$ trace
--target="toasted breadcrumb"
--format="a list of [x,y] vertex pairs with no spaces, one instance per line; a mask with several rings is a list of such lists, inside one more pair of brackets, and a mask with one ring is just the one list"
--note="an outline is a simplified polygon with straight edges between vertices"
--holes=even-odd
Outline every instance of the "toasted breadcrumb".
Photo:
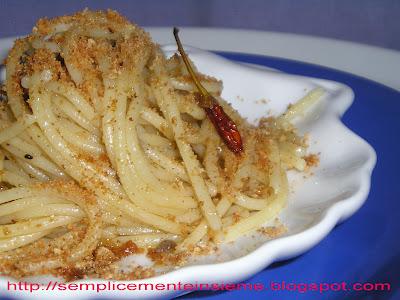
[[[110,10],[94,12],[86,10],[71,16],[63,16],[52,19],[43,18],[39,20],[30,36],[17,40],[7,59],[15,68],[15,75],[8,80],[7,91],[18,96],[26,109],[30,109],[31,92],[22,79],[37,74],[68,87],[74,87],[97,109],[103,114],[102,107],[96,107],[96,102],[104,96],[104,86],[101,82],[102,78],[102,68],[107,68],[107,80],[112,81],[121,74],[135,68],[140,62],[149,60],[154,54],[151,50],[154,45],[147,33],[114,11]],[[189,256],[198,255],[208,255],[217,251],[215,244],[209,243],[191,246],[185,251],[178,251],[170,241],[153,248],[143,249],[131,241],[120,243],[107,240],[102,240],[83,257],[73,263],[67,262],[73,248],[84,239],[91,220],[84,218],[30,244],[11,251],[0,254],[0,273],[18,278],[34,275],[49,274],[62,277],[67,281],[85,278],[100,278],[120,280],[129,280],[147,278],[156,275],[155,269],[136,266],[128,272],[122,272],[120,266],[121,259],[127,256],[138,254],[145,254],[157,265],[178,267],[185,264]],[[268,150],[272,139],[282,142],[293,139],[295,135],[295,128],[276,129],[276,119],[272,117],[262,119],[258,128],[246,123],[229,104],[221,104],[237,125],[242,135],[245,148],[253,147],[255,151],[245,152],[239,156],[227,150],[226,146],[220,139],[216,143],[216,151],[225,152],[225,157],[218,160],[218,171],[223,179],[220,190],[228,196],[232,191],[230,185],[244,160],[254,161],[255,171],[269,171],[271,163]],[[106,193],[108,189],[98,179],[90,177],[83,170],[76,183],[69,181],[51,181],[34,185],[33,188],[39,190],[51,190],[53,194],[78,199],[87,205],[101,207],[94,193],[80,186],[91,186]],[[109,157],[105,153],[98,155],[80,151],[71,144],[71,148],[77,153],[75,158],[81,162],[90,164],[97,174],[106,174],[112,167]],[[249,184],[256,187],[250,196],[257,198],[264,194],[271,194],[271,190],[259,188],[248,176],[243,178],[244,192],[250,192]],[[260,228],[259,232],[273,238],[283,234],[287,229],[281,224]],[[33,266],[49,258],[62,259],[59,266],[34,270]],[[317,166],[320,157],[313,154],[304,158],[308,167]],[[201,81],[222,86],[222,82],[210,76],[198,75]],[[185,135],[195,135],[197,128],[188,122],[184,122]],[[80,29],[80,34],[54,32],[61,28],[69,28],[70,25]],[[196,93],[181,93],[182,98],[191,103],[196,102]],[[181,82],[192,84],[192,79],[186,74],[180,76],[178,71],[175,76]],[[7,99],[6,88],[0,86],[0,100],[4,103]],[[95,27],[99,38],[89,36],[85,30]],[[80,70],[84,76],[72,79],[74,73],[69,68]],[[35,43],[47,41],[51,47],[34,47]],[[239,222],[242,217],[239,213],[233,213],[233,223]],[[95,221],[104,225],[100,211],[95,215]],[[115,111],[117,107],[116,98],[107,109]],[[177,54],[171,58],[177,65],[182,62]],[[182,225],[183,233],[189,233],[191,226]],[[305,146],[306,140],[295,142],[300,146]],[[213,199],[216,205],[220,198],[220,194]],[[0,189],[10,188],[4,182]],[[104,57],[108,58],[107,63],[100,63]],[[61,163],[61,167],[66,173],[67,167]],[[267,100],[261,99],[258,103],[265,104]],[[100,37],[105,32],[110,38]],[[167,216],[170,220],[174,221],[174,216]],[[101,119],[92,119],[93,124]],[[171,123],[177,123],[175,116]],[[204,175],[206,170],[202,169],[200,173]],[[122,35],[113,35],[117,32]],[[119,181],[118,175],[114,177]]]
[[306,162],[307,167],[314,167],[318,166],[320,160],[319,155],[315,154],[311,154],[309,155],[304,157],[304,159]]

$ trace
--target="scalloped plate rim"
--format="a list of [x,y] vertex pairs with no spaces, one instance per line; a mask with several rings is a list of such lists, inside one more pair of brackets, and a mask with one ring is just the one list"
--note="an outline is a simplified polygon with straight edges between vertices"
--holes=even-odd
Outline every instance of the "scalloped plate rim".
[[[337,82],[304,76],[286,74],[291,77],[310,81],[320,85],[333,84],[339,87],[345,94],[340,101],[334,101],[331,107],[337,110],[331,113],[335,115],[335,121],[342,125],[345,132],[356,138],[365,147],[368,159],[358,171],[359,177],[359,188],[352,196],[331,205],[321,214],[318,221],[309,228],[300,232],[271,240],[244,256],[225,262],[185,266],[162,275],[141,280],[125,281],[131,283],[152,283],[165,282],[172,283],[180,281],[185,282],[211,283],[220,280],[232,282],[237,282],[243,280],[265,268],[273,262],[290,258],[302,254],[320,242],[323,238],[327,236],[336,225],[348,218],[358,210],[366,200],[369,192],[372,172],[376,163],[376,154],[372,146],[352,131],[342,123],[341,117],[353,102],[354,94],[348,86]],[[22,299],[32,299],[39,296],[44,299],[49,296],[53,299],[64,299],[74,296],[74,298],[94,298],[98,299],[113,296],[121,298],[130,298],[134,297],[151,298],[184,294],[184,291],[143,291],[135,295],[130,291],[106,291],[99,293],[88,291],[69,291],[50,295],[45,293],[26,293],[19,291],[7,292],[5,288],[8,282],[19,282],[9,277],[0,276],[0,295],[15,297]],[[102,279],[77,280],[76,283],[103,283],[108,281]],[[228,63],[254,69],[251,65],[238,63],[222,58]],[[187,47],[188,51],[192,53],[209,53],[195,48]],[[303,241],[300,246],[293,248],[293,245],[299,237]],[[9,39],[0,39],[0,51],[4,51],[3,43]],[[162,48],[168,51],[176,48],[168,44]],[[231,274],[232,269],[242,271],[238,274]],[[258,71],[263,72],[263,66]]]

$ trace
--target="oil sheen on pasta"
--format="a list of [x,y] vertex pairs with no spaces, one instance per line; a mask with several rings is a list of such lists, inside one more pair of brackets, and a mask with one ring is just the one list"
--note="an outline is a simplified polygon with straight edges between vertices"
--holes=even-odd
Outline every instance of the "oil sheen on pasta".
[[202,74],[198,74],[202,84],[219,102],[237,125],[243,139],[244,153],[239,156],[229,151],[196,101],[195,88],[179,55],[167,59],[146,32],[113,11],[95,12],[86,10],[75,15],[39,20],[30,36],[16,41],[6,60],[5,96],[1,104],[0,129],[0,273],[18,277],[49,273],[74,278],[85,276],[112,278],[135,278],[151,276],[153,272],[142,269],[123,275],[115,272],[120,257],[135,253],[144,253],[167,264],[180,264],[188,254],[234,240],[276,218],[284,206],[288,192],[287,169],[302,171],[306,168],[306,143],[304,137],[299,137],[290,122],[304,107],[315,101],[320,91],[314,92],[279,117],[266,119],[257,127],[250,125],[221,98],[222,82]]

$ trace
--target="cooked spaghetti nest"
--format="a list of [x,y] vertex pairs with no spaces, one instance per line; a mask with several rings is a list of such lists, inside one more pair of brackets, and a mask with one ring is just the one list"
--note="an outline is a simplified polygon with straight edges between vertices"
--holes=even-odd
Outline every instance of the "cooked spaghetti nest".
[[266,119],[257,127],[249,124],[221,98],[222,83],[214,78],[198,73],[202,83],[237,125],[243,140],[244,154],[236,155],[227,148],[202,109],[196,102],[196,89],[179,55],[167,59],[144,31],[113,11],[95,12],[86,10],[75,15],[39,20],[31,35],[16,41],[6,60],[5,98],[1,103],[0,128],[0,247],[1,273],[19,276],[51,272],[56,274],[69,267],[81,269],[84,274],[92,273],[99,252],[112,249],[106,245],[128,245],[137,250],[182,253],[195,247],[232,241],[276,218],[284,206],[288,193],[287,169],[303,171],[306,167],[306,140],[298,135],[290,122],[319,97],[320,91],[314,91],[279,117]]

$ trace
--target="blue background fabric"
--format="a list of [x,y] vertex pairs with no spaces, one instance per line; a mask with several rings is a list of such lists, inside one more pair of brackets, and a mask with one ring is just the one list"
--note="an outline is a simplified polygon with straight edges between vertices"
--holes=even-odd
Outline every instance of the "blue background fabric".
[[190,26],[235,28],[263,30],[312,35],[353,41],[400,50],[400,0],[394,0],[151,0],[147,1],[139,0],[58,0],[0,0],[0,37],[28,34],[38,18],[45,16],[51,17],[59,15],[69,14],[86,7],[93,9],[103,9],[112,8],[118,10],[130,19],[142,26]]

